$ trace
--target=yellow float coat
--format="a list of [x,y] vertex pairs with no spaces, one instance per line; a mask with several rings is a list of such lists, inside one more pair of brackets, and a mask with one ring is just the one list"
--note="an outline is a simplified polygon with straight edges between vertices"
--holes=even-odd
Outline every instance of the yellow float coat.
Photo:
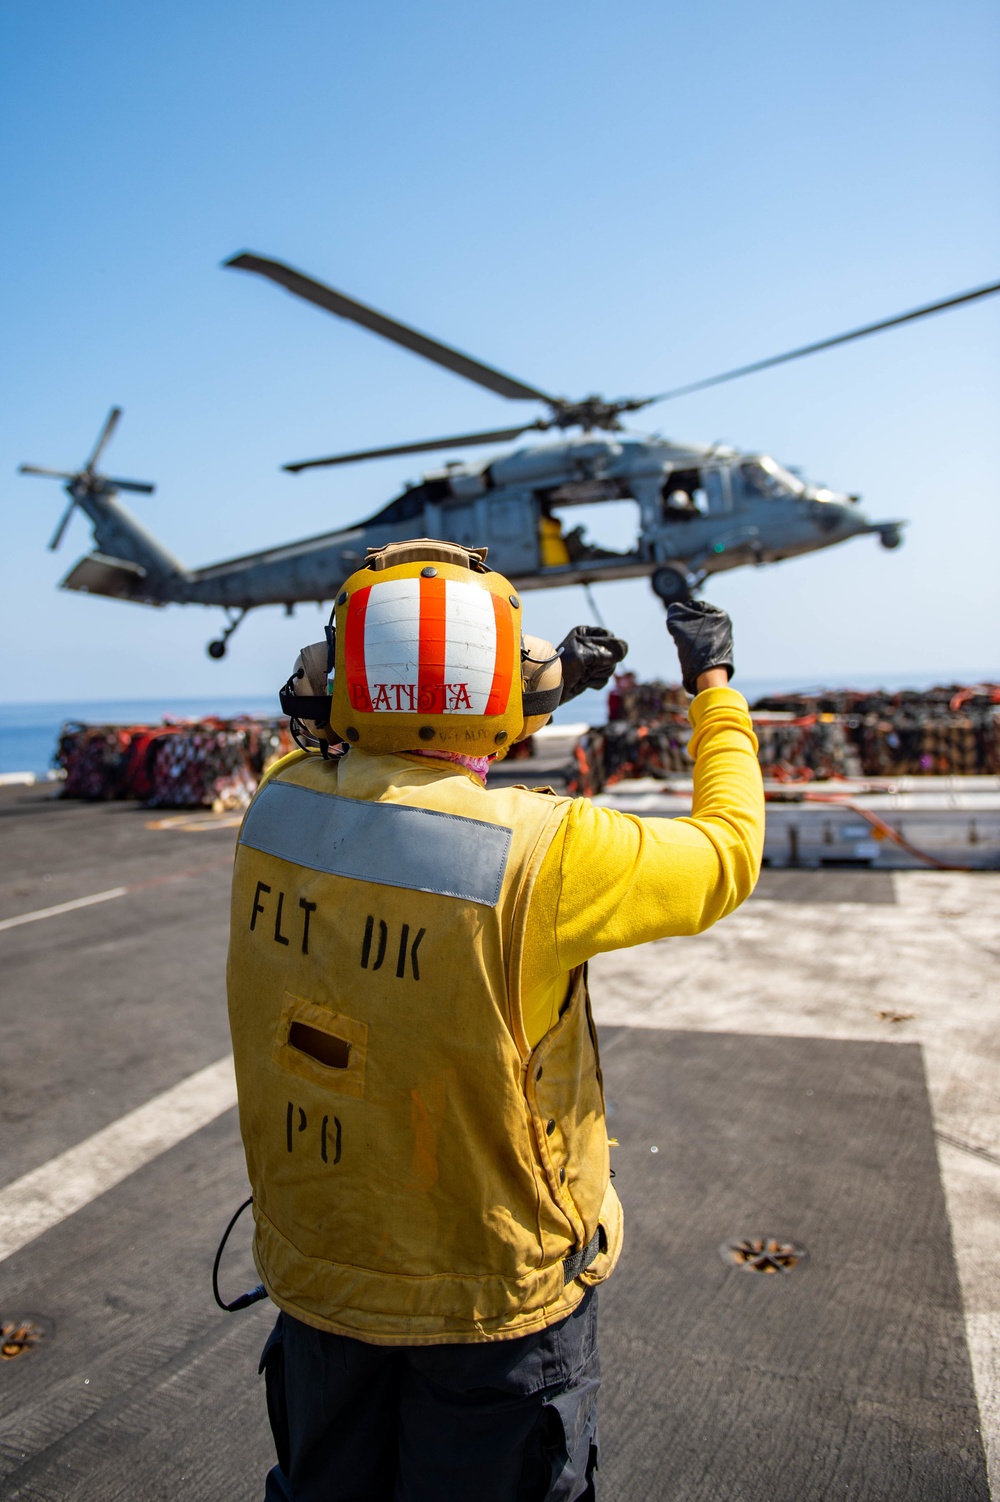
[[[487,792],[457,765],[351,752],[340,764],[294,757],[275,768],[243,824],[234,880],[229,995],[243,1134],[255,1204],[257,1264],[268,1291],[281,1308],[313,1325],[384,1345],[508,1339],[560,1320],[613,1267],[621,1245],[621,1211],[609,1182],[603,1099],[583,964],[595,952],[706,927],[749,895],[758,870],[763,826],[760,778],[746,703],[732,690],[700,694],[693,707],[696,793],[691,820],[642,820],[520,788]],[[586,1246],[601,1223],[606,1247],[582,1276],[564,1283],[563,1259]]]

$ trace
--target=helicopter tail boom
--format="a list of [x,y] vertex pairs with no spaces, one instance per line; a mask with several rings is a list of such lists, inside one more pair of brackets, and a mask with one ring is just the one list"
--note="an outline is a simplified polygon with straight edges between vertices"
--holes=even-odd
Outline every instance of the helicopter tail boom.
[[97,472],[97,465],[120,421],[122,409],[113,406],[85,465],[77,472],[64,472],[27,464],[20,465],[19,473],[63,480],[68,501],[48,547],[54,552],[59,546],[75,510],[81,509],[91,522],[96,550],[78,562],[61,583],[62,588],[151,604],[162,604],[189,599],[190,576],[181,564],[117,500],[118,491],[152,495],[156,487],[147,482],[110,478]]
[[62,588],[151,604],[182,602],[189,597],[190,575],[183,565],[147,531],[116,498],[113,488],[91,488],[76,497],[76,503],[91,521],[96,549],[77,563],[61,583]]

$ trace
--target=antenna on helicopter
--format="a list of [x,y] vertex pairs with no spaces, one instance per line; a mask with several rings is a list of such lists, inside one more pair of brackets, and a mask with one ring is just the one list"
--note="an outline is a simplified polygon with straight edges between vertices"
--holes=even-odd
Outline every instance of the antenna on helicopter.
[[116,406],[111,409],[91,454],[82,468],[75,473],[58,471],[28,464],[19,465],[18,473],[60,479],[66,482],[65,487],[70,496],[70,500],[58,523],[48,546],[51,551],[58,550],[74,510],[86,495],[107,494],[117,491],[151,494],[155,492],[155,484],[102,476],[97,471],[97,464],[115,431],[122,414],[122,409]]
[[366,306],[278,261],[244,252],[223,263],[226,267],[246,270],[268,278],[298,297],[365,328],[508,399],[541,401],[549,408],[549,415],[516,427],[421,441],[295,462],[282,466],[289,472],[420,452],[508,441],[528,432],[579,427],[588,430],[622,431],[621,416],[885,330],[1000,292],[999,281],[873,323],[649,397],[606,400],[595,394],[575,402],[549,394],[482,363]]

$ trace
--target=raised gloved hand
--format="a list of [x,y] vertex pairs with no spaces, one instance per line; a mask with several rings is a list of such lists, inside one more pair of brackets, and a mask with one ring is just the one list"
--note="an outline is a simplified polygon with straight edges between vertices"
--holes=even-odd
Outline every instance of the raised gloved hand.
[[628,643],[612,634],[608,629],[600,626],[583,625],[572,628],[557,649],[562,665],[563,683],[561,703],[566,703],[587,689],[600,689],[606,686],[616,667],[628,653]]
[[670,604],[667,611],[667,628],[676,645],[681,668],[683,686],[689,694],[696,695],[698,676],[713,668],[724,668],[731,679],[734,670],[732,622],[725,611],[706,602],[693,600]]

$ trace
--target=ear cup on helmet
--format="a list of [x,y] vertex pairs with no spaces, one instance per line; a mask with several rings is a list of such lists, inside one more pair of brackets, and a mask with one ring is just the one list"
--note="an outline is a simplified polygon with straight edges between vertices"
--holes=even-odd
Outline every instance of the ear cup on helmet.
[[323,641],[302,648],[298,661],[304,672],[304,686],[301,692],[316,695],[326,695],[328,670],[327,669],[328,651],[327,642]]
[[552,702],[552,708],[542,713],[526,714],[518,741],[526,739],[547,724],[554,709],[558,705],[562,682],[562,667],[560,658],[553,644],[541,638],[527,635],[522,638],[522,683],[525,709],[531,709],[531,700],[536,696],[544,703]]
[[326,641],[305,646],[297,656],[289,679],[279,696],[283,711],[300,724],[309,736],[322,741],[330,739],[330,701],[327,684],[328,645]]

